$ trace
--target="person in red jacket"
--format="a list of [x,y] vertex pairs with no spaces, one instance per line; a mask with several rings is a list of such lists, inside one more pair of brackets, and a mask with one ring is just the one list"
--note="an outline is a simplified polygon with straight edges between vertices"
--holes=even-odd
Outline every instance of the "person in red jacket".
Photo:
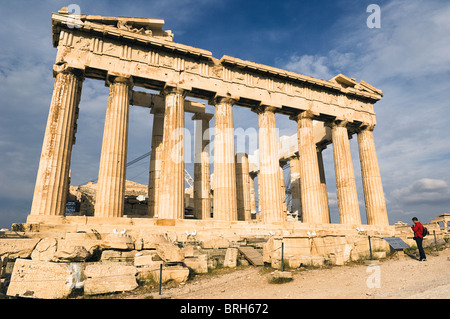
[[419,251],[419,255],[420,255],[419,261],[426,261],[426,256],[422,246],[423,236],[423,225],[418,221],[417,217],[413,217],[412,220],[414,223],[413,227],[412,225],[411,227],[414,232],[414,239],[416,242]]

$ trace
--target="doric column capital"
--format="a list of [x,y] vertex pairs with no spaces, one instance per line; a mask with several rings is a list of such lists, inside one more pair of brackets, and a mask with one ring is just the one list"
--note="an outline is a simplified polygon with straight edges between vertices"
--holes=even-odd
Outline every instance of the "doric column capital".
[[369,131],[373,132],[374,128],[375,128],[375,124],[363,123],[359,128],[357,131],[357,133],[360,133],[362,131]]
[[348,124],[349,126],[349,121],[342,119],[333,119],[335,120],[327,121],[323,124],[327,127],[333,128],[338,127],[343,127],[347,128]]
[[262,104],[260,105],[255,107],[251,109],[251,111],[257,114],[259,114],[267,112],[275,113],[275,112],[278,108],[273,106],[267,105],[262,105]]
[[250,177],[253,179],[257,177],[258,176],[258,172],[260,171],[253,171],[249,172]]
[[239,97],[235,96],[227,95],[219,95],[217,94],[209,100],[209,104],[214,106],[221,103],[225,103],[233,105],[239,100]]
[[53,76],[55,77],[59,74],[61,73],[72,74],[76,76],[80,81],[84,81],[85,76],[84,74],[84,70],[75,68],[69,67],[67,63],[58,63],[53,66]]
[[122,75],[108,74],[106,77],[106,86],[110,86],[111,84],[122,83],[126,84],[128,85],[130,90],[133,88],[134,84],[133,77],[131,76],[126,75]]
[[300,113],[296,114],[290,116],[289,119],[296,121],[298,121],[302,119],[307,119],[316,120],[319,115],[319,114],[315,112],[310,110],[305,110],[307,111],[301,111]]
[[171,94],[178,94],[183,96],[183,98],[186,97],[186,96],[188,92],[191,88],[189,87],[174,83],[166,83],[164,87],[161,91],[161,95],[164,96]]
[[316,148],[318,152],[321,152],[327,148],[327,144],[325,143],[318,143],[320,144],[316,144]]
[[279,160],[279,166],[282,168],[287,164],[289,160],[287,159],[282,158],[280,159]]

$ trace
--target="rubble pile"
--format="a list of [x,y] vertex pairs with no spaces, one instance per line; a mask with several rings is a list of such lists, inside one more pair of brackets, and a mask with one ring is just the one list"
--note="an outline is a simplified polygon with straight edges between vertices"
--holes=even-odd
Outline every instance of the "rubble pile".
[[139,278],[146,278],[150,276],[159,283],[161,273],[163,283],[172,280],[179,283],[187,280],[190,273],[208,273],[208,259],[207,254],[200,254],[198,247],[191,245],[182,248],[166,239],[164,235],[155,234],[135,240],[124,231],[116,231],[98,239],[94,233],[66,233],[64,238],[1,238],[0,243],[0,262],[1,292],[7,296],[51,299],[68,298],[73,295],[94,295],[128,291],[132,290],[138,287]]

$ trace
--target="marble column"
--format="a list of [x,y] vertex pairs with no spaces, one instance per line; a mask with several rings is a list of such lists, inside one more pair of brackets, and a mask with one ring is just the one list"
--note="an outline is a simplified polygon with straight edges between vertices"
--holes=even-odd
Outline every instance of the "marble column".
[[234,135],[233,117],[232,108],[235,100],[227,97],[217,97],[209,102],[215,106],[214,156],[214,206],[213,218],[216,220],[237,221],[237,206],[236,179],[235,158]]
[[237,153],[236,156],[236,172],[237,194],[237,208],[238,220],[247,221],[251,220],[251,203],[251,188],[249,170],[249,164],[248,155],[245,153]]
[[210,152],[209,123],[214,114],[202,113],[196,113],[192,118],[195,122],[194,170],[194,214],[196,219],[211,219],[211,191],[210,174],[211,176],[210,167]]
[[282,222],[287,218],[283,211],[282,188],[280,176],[280,172],[278,152],[277,133],[276,128],[274,108],[266,106],[262,106],[254,110],[258,114],[259,130],[259,172],[258,176],[260,188],[259,193],[260,194],[259,201],[261,209],[261,218],[264,223],[271,223]]
[[317,153],[319,169],[321,188],[321,195],[322,205],[326,214],[327,215],[323,218],[327,221],[327,224],[331,222],[329,205],[325,174],[323,159],[322,153],[325,148],[326,150],[326,146],[322,145],[318,145],[317,148]]
[[306,223],[322,224],[328,222],[326,217],[327,213],[324,206],[323,206],[319,167],[313,129],[313,114],[307,110],[292,118],[297,121],[297,132],[299,147],[300,175],[301,186],[300,184],[303,222]]
[[126,176],[127,147],[128,137],[129,106],[131,94],[131,90],[133,86],[132,79],[118,76],[117,77],[111,76],[107,80],[110,89],[106,113],[99,170],[96,194],[95,210],[94,215],[97,217],[122,217],[124,212],[124,200]]
[[367,219],[368,224],[371,225],[387,226],[389,224],[384,195],[379,168],[373,136],[373,126],[361,129],[357,135],[361,167]]
[[159,189],[159,183],[161,170],[163,150],[163,140],[164,118],[164,108],[160,107],[155,107],[150,111],[153,115],[152,138],[151,147],[150,164],[149,173],[148,196],[148,213],[149,217],[153,217],[157,216],[158,199]]
[[75,140],[75,129],[81,92],[84,77],[81,71],[67,68],[64,66],[55,66],[54,69],[56,78],[43,142],[40,160],[34,192],[30,215],[43,215],[64,216],[65,212],[66,201],[69,184],[69,175],[72,147]]
[[336,178],[337,196],[341,224],[361,224],[360,210],[357,196],[357,192],[350,146],[346,121],[334,121],[331,125],[334,158]]
[[299,220],[301,220],[302,214],[301,202],[300,179],[300,164],[298,155],[290,158],[290,173],[291,185],[292,207],[292,212],[297,216]]
[[162,160],[159,187],[157,217],[161,219],[183,219],[184,215],[184,191],[185,187],[184,172],[185,167],[184,156],[184,99],[186,91],[180,87],[170,86],[166,86],[161,94],[165,96],[165,106]]

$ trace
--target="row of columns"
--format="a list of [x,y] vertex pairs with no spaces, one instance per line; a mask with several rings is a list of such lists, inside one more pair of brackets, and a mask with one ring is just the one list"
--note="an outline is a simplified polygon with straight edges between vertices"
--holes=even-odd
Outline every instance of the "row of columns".
[[[74,139],[83,76],[75,70],[56,65],[56,79],[41,156],[31,213],[35,215],[64,215],[69,173],[71,152]],[[166,85],[161,93],[165,98],[165,108],[151,110],[154,115],[149,182],[149,216],[155,218],[182,219],[184,215],[184,101],[187,91],[175,85]],[[109,76],[106,82],[110,89],[106,113],[95,206],[95,215],[101,217],[123,217],[126,168],[129,107],[133,81],[131,77]],[[214,219],[227,221],[248,220],[253,209],[254,193],[253,181],[248,172],[248,157],[235,155],[232,107],[237,98],[217,96],[209,101],[215,108],[214,184]],[[298,200],[294,204],[303,216],[303,222],[321,224],[330,223],[330,219],[321,152],[314,143],[313,126],[314,115],[307,110],[291,118],[297,122],[299,159],[291,161],[291,172],[299,177],[298,182],[292,186]],[[264,223],[282,223],[286,217],[286,209],[283,172],[279,164],[274,107],[262,105],[252,110],[258,114],[259,132],[259,199],[261,218]],[[346,121],[334,121],[326,125],[331,125],[340,221],[344,224],[361,224]],[[386,209],[371,127],[362,129],[358,134],[358,141],[368,224],[388,225]],[[194,177],[195,217],[204,219],[209,218],[211,205],[209,173],[209,140],[204,134],[209,127],[210,115],[198,113],[192,119],[202,123],[196,129],[202,137],[202,143],[197,145]]]

